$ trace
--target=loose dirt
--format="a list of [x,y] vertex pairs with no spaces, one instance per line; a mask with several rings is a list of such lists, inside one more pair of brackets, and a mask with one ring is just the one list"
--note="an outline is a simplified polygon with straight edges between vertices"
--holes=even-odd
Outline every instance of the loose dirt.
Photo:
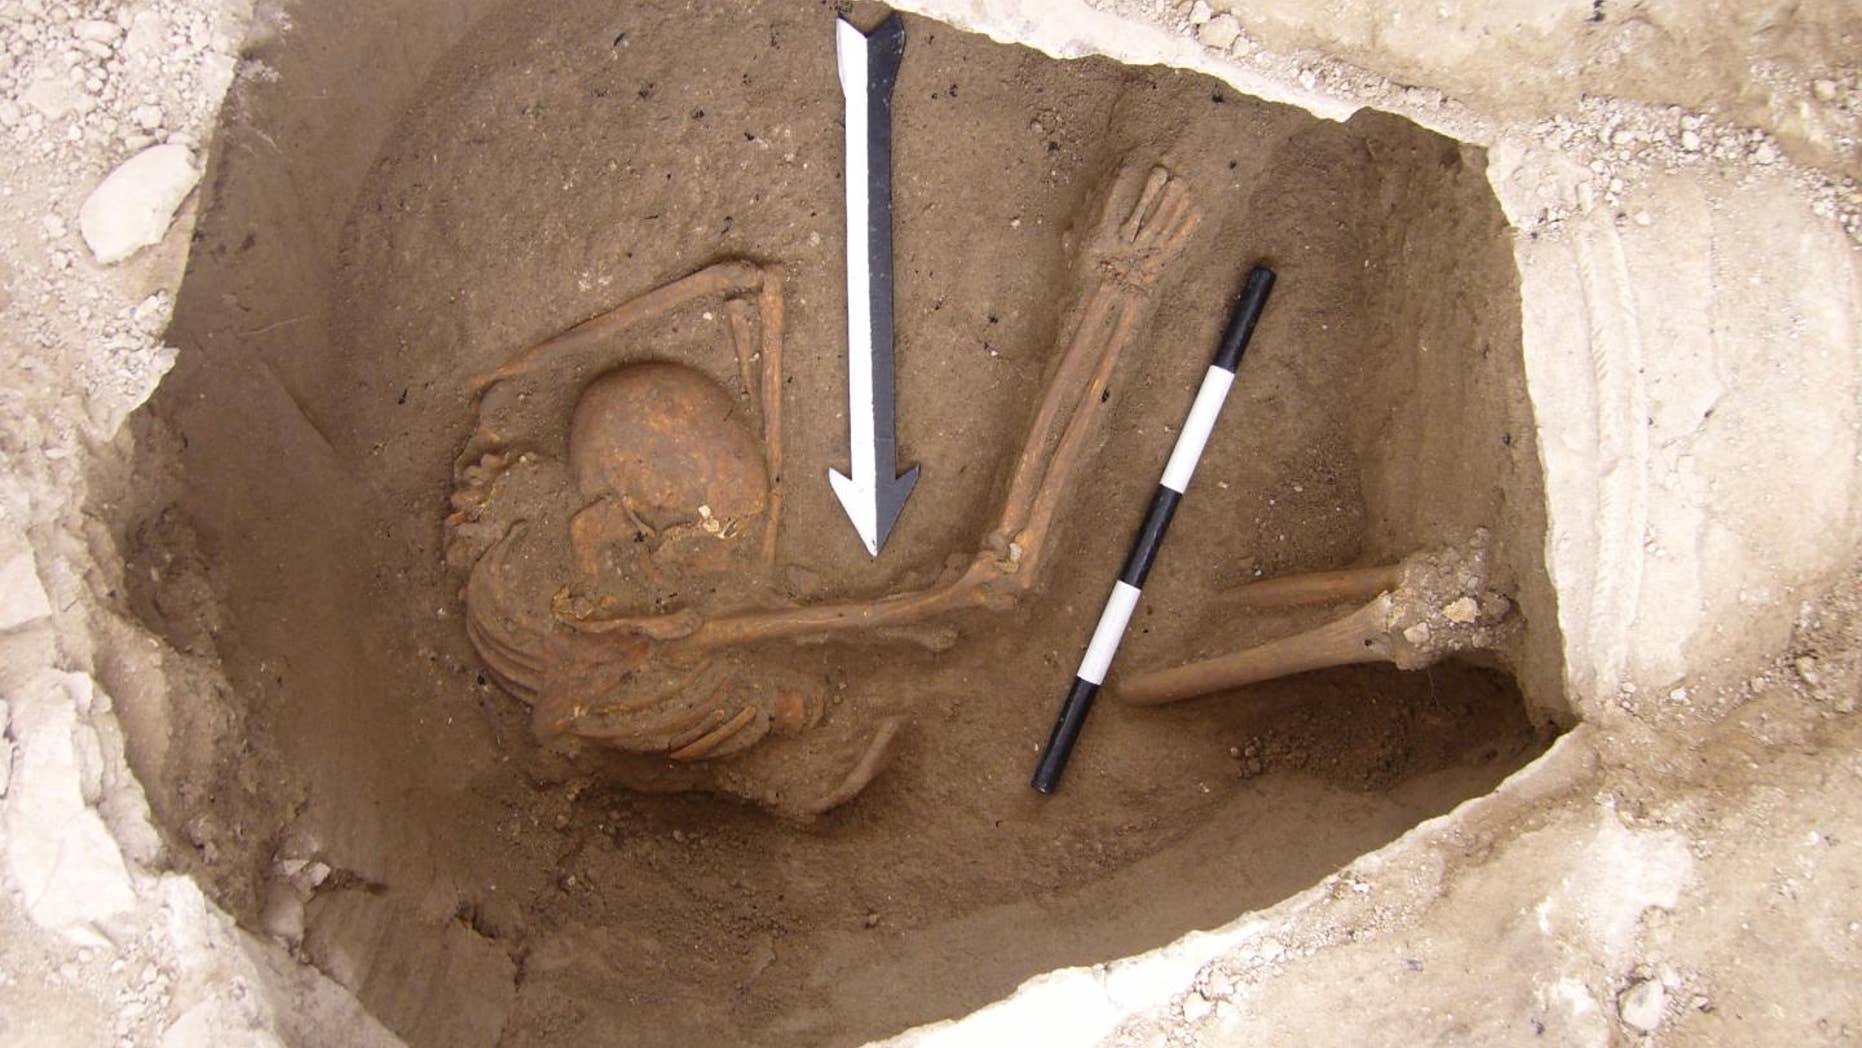
[[[912,17],[896,108],[900,459],[926,471],[883,557],[868,561],[821,474],[845,463],[840,117],[828,5],[772,2],[716,8],[576,2],[500,6],[446,56],[372,165],[341,231],[271,221],[298,172],[263,145],[302,118],[287,107],[229,120],[170,337],[180,358],[136,426],[143,485],[120,514],[134,612],[183,653],[165,668],[175,684],[214,700],[177,713],[162,759],[132,745],[176,864],[237,916],[293,945],[414,1043],[850,1043],[977,1007],[1035,972],[1132,953],[1283,897],[1519,768],[1553,735],[1543,665],[1514,650],[1493,667],[1330,670],[1162,710],[1100,709],[1055,799],[1026,789],[1031,764],[1244,272],[1258,258],[1276,265],[1281,283],[1134,623],[1125,664],[1154,666],[1310,625],[1311,615],[1242,620],[1221,610],[1224,591],[1263,576],[1381,561],[1488,526],[1535,640],[1552,622],[1519,358],[1516,280],[1480,153],[1386,115],[1331,125],[1187,73],[1055,60]],[[778,549],[788,596],[803,602],[886,594],[930,581],[950,556],[975,550],[1065,325],[1073,242],[1096,192],[1125,158],[1167,163],[1193,185],[1208,215],[1113,384],[1103,444],[1063,511],[1052,573],[1017,612],[959,615],[949,652],[882,643],[769,648],[771,665],[826,686],[832,725],[909,718],[899,759],[858,801],[806,826],[712,796],[642,794],[536,747],[525,708],[490,683],[463,636],[457,574],[442,561],[441,517],[472,418],[465,381],[522,347],[720,257],[779,261],[789,273],[787,512]],[[694,308],[653,345],[616,345],[617,358],[728,351],[724,316]],[[1502,665],[1526,669],[1532,712]],[[328,66],[333,83],[371,71]]]

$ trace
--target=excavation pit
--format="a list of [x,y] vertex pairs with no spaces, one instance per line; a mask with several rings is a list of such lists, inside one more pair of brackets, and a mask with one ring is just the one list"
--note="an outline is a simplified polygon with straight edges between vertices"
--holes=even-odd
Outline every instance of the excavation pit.
[[[1561,716],[1537,464],[1521,366],[1517,274],[1480,151],[1381,113],[1332,124],[1183,71],[1053,59],[911,16],[894,132],[901,460],[925,472],[882,558],[868,559],[829,490],[825,469],[847,467],[839,119],[830,8],[817,4],[444,4],[388,15],[360,3],[285,9],[287,29],[253,48],[216,142],[202,215],[170,335],[178,363],[133,425],[138,479],[116,503],[132,613],[170,644],[164,705],[122,685],[131,752],[178,867],[248,925],[283,938],[413,1044],[853,1043],[977,1008],[1042,970],[1121,957],[1271,903],[1496,783],[1542,750]],[[889,766],[857,798],[810,822],[784,818],[656,756],[560,753],[537,742],[531,716],[470,641],[446,520],[481,419],[470,382],[524,348],[704,267],[736,259],[783,272],[782,509],[764,594],[771,602],[839,603],[919,590],[977,551],[1009,490],[1014,456],[1077,320],[1081,263],[1100,199],[1158,164],[1189,187],[1203,221],[1147,289],[1076,483],[1061,494],[1044,572],[1011,610],[961,609],[916,632],[760,642],[744,666],[819,691],[823,730],[856,742],[891,717],[903,723]],[[1133,623],[1120,669],[1162,667],[1313,626],[1349,609],[1243,610],[1234,591],[1264,577],[1382,563],[1489,534],[1490,584],[1509,598],[1517,628],[1482,660],[1325,669],[1155,710],[1103,702],[1055,798],[1027,789],[1034,759],[1245,271],[1270,259],[1281,282]],[[540,455],[563,455],[576,396],[607,368],[655,360],[700,369],[754,422],[762,415],[732,353],[729,300],[694,299],[500,394]],[[780,767],[785,782],[831,786],[843,752],[787,750],[804,735],[721,759]]]

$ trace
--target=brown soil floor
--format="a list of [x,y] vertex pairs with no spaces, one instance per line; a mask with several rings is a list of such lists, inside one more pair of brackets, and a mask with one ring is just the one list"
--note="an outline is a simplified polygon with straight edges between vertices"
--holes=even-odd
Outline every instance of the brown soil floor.
[[[901,462],[924,464],[919,489],[878,561],[861,551],[822,474],[846,463],[839,118],[829,4],[514,3],[485,18],[444,61],[377,161],[332,259],[316,249],[334,231],[261,228],[253,195],[289,191],[250,134],[227,133],[171,337],[181,359],[136,426],[144,458],[139,516],[124,525],[137,613],[179,647],[174,679],[217,699],[176,713],[177,761],[150,791],[183,867],[254,923],[273,856],[306,843],[338,871],[310,904],[305,951],[416,1044],[848,1043],[973,1009],[1044,969],[1123,956],[1272,901],[1496,782],[1545,745],[1506,673],[1450,663],[1416,675],[1365,667],[1307,675],[1166,709],[1098,709],[1058,797],[1039,799],[1026,785],[1037,752],[1247,266],[1271,259],[1281,282],[1135,621],[1123,664],[1146,667],[1313,620],[1212,618],[1223,591],[1262,575],[1345,566],[1439,538],[1365,502],[1365,436],[1403,441],[1372,377],[1403,370],[1404,342],[1371,314],[1409,250],[1504,258],[1504,227],[1466,150],[1390,117],[1329,124],[1180,72],[1054,60],[915,18],[895,99]],[[472,416],[464,379],[565,326],[722,257],[779,261],[788,269],[788,507],[779,551],[787,595],[800,600],[883,594],[928,581],[986,529],[1071,304],[1068,228],[1082,224],[1091,195],[1126,156],[1167,162],[1193,184],[1208,215],[1113,383],[1104,443],[1063,512],[1051,573],[1019,611],[957,615],[958,643],[941,655],[889,642],[769,648],[760,655],[831,690],[830,724],[859,726],[898,713],[911,722],[896,763],[855,803],[807,826],[703,794],[643,795],[536,750],[525,709],[486,679],[460,627],[459,577],[443,563],[441,520]],[[1515,481],[1438,439],[1426,470],[1465,485],[1477,513],[1520,513]],[[1498,359],[1470,339],[1425,348],[1517,373],[1517,316],[1494,319]],[[1511,267],[1474,291],[1443,290],[1460,316],[1507,297]],[[1465,435],[1532,478],[1511,431]],[[279,287],[317,286],[296,319]],[[1523,400],[1464,415],[1523,417]],[[1428,425],[1460,425],[1462,405],[1447,404]]]

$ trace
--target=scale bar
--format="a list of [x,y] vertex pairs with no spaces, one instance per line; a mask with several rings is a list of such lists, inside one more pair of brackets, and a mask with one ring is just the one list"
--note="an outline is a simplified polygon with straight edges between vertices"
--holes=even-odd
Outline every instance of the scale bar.
[[1183,494],[1202,455],[1235,377],[1235,371],[1258,322],[1276,277],[1271,269],[1258,265],[1252,269],[1214,359],[1205,374],[1123,568],[1104,607],[1032,779],[1033,788],[1044,795],[1054,793],[1088,714],[1123,638],[1149,572]]

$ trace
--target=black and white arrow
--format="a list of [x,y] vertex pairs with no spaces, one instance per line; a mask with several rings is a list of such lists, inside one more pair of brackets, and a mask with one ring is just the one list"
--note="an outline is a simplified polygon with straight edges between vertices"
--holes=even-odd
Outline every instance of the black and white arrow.
[[895,477],[897,446],[894,375],[891,167],[891,98],[905,46],[904,24],[894,13],[868,36],[843,19],[837,21],[836,40],[839,76],[845,98],[845,183],[846,191],[850,476],[829,468],[830,485],[871,556],[878,556],[918,478],[917,465]]

